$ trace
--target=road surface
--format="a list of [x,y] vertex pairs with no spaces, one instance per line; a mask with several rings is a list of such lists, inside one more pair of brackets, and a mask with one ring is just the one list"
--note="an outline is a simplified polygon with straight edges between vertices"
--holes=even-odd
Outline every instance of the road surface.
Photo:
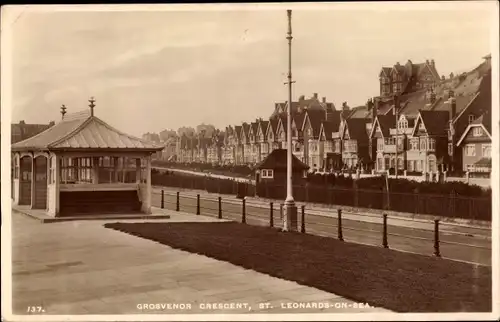
[[[491,266],[491,229],[446,223],[441,223],[439,228],[439,241],[441,257]],[[387,226],[389,248],[397,250],[410,252],[433,256],[434,252],[434,222],[393,217],[388,217]],[[383,220],[381,215],[373,215],[342,213],[342,234],[345,241],[372,245],[377,246],[382,246],[383,234]],[[338,220],[337,211],[333,209],[323,209],[317,210],[309,209],[306,205],[304,220],[306,232],[317,235],[338,238]],[[199,191],[182,191],[180,196],[180,211],[196,213],[196,194],[200,193],[200,211],[201,215],[217,216],[219,211],[218,204],[218,195]],[[246,202],[246,220],[247,224],[270,226],[270,203],[258,202],[249,197]],[[230,195],[222,195],[222,218],[242,222],[242,201]],[[176,188],[162,187],[165,192],[164,197],[164,208],[175,210],[176,206]],[[281,227],[280,204],[276,201],[273,205],[273,219],[275,227]],[[161,207],[161,188],[155,187],[153,191],[152,201],[154,206]],[[299,203],[299,230],[301,226],[300,207],[303,203]]]

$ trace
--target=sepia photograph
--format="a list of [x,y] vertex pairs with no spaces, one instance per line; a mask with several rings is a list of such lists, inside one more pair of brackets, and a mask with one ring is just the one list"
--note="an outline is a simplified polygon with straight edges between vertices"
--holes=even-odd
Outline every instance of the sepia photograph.
[[499,319],[499,171],[499,6],[497,1],[400,2],[65,5],[10,5],[1,7],[1,73],[2,321],[55,321],[360,320],[495,320]]

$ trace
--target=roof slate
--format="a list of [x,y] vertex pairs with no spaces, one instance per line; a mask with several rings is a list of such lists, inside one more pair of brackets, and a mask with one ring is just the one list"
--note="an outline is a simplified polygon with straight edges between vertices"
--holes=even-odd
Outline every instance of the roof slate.
[[[285,170],[287,167],[287,149],[275,149],[260,163],[257,165],[257,169],[274,169]],[[292,154],[292,167],[293,171],[299,171],[308,170],[309,166],[300,161],[296,156]]]
[[163,149],[164,145],[159,145],[129,135],[117,130],[95,116],[88,116],[88,114],[82,113],[74,115],[68,115],[65,119],[37,135],[25,140],[12,145],[12,150],[16,151],[25,150],[43,150],[66,149],[117,149],[158,151]]

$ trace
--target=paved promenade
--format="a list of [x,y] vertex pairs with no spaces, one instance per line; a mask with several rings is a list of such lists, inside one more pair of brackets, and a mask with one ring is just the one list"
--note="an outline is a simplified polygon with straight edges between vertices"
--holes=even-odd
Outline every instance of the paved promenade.
[[[187,314],[198,313],[215,314],[248,313],[358,313],[389,312],[379,308],[355,308],[357,303],[342,298],[333,294],[272,277],[203,256],[176,250],[160,244],[102,227],[105,222],[127,221],[142,222],[146,220],[116,220],[70,221],[45,224],[21,214],[13,213],[13,314],[26,314],[28,308],[40,306],[43,311],[35,314],[63,315],[70,314]],[[153,222],[213,221],[213,218],[166,211],[171,219],[158,219]],[[298,302],[327,303],[331,308],[294,309]],[[259,303],[268,303],[259,307]]]

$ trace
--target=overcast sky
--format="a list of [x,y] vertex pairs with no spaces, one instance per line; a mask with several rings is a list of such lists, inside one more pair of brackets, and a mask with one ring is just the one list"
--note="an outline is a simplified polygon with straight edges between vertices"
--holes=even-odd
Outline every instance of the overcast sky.
[[[64,103],[70,113],[87,108],[89,96],[96,97],[96,115],[120,129],[135,135],[150,131],[209,123],[221,128],[262,117],[269,118],[275,102],[287,100],[286,74],[287,70],[286,7],[276,10],[249,10],[244,7],[236,7],[232,10],[203,11],[198,7],[198,11],[63,12],[32,12],[24,10],[12,26],[13,122],[45,123],[60,119],[59,108]],[[370,97],[378,94],[378,74],[382,66],[391,66],[398,62],[403,64],[410,58],[415,64],[433,58],[441,75],[470,69],[481,63],[483,56],[491,52],[490,40],[492,7],[465,8],[462,4],[452,3],[440,9],[397,10],[394,4],[388,6],[378,5],[376,12],[356,2],[349,10],[333,5],[327,10],[293,10],[293,54],[294,100],[301,94],[310,96],[315,92],[340,106],[344,100],[351,106],[361,105]]]

